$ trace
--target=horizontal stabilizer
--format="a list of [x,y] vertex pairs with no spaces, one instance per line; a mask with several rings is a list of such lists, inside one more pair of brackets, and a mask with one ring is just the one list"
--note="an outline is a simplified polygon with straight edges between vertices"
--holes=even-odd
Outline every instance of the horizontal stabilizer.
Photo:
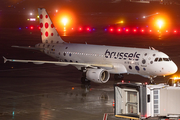
[[8,62],[7,61],[7,60],[3,55],[4,63]]

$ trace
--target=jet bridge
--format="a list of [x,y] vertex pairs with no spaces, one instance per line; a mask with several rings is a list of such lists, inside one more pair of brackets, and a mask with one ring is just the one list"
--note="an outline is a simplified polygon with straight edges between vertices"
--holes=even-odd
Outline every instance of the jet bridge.
[[171,86],[164,84],[153,85],[149,85],[130,83],[118,83],[114,85],[115,97],[115,107],[114,114],[115,116],[120,118],[135,119],[144,119],[152,117],[165,118],[180,118],[180,87]]

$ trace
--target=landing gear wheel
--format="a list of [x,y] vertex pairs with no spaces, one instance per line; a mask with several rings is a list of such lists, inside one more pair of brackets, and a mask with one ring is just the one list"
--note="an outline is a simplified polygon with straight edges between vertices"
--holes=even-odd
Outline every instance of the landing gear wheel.
[[114,79],[117,80],[123,80],[124,78],[123,74],[114,74]]
[[149,85],[150,83],[150,85],[154,85],[155,83],[153,79],[151,77],[150,79]]
[[86,80],[86,77],[81,77],[81,83],[84,84],[90,84],[90,82],[87,78]]

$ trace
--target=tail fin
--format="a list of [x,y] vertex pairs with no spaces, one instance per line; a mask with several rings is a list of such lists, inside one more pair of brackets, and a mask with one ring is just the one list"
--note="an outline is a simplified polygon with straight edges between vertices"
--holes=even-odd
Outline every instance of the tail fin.
[[64,43],[64,42],[61,37],[60,37],[53,24],[49,16],[44,8],[38,8],[39,18],[41,30],[41,33],[42,43]]

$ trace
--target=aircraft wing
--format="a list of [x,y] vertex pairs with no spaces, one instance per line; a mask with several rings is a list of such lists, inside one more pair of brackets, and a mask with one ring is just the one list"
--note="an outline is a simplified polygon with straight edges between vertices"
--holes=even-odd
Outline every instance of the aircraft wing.
[[28,63],[41,64],[50,63],[48,64],[62,65],[62,66],[67,65],[79,66],[90,67],[99,67],[108,69],[112,69],[113,67],[113,65],[104,64],[100,64],[86,63],[80,63],[66,62],[52,61],[47,61],[33,60],[24,60],[12,59],[8,59],[4,57],[3,56],[4,62],[5,64],[7,61],[12,62],[17,62]]
[[28,46],[11,46],[11,47],[24,49],[37,50],[44,50],[44,48],[39,48]]

